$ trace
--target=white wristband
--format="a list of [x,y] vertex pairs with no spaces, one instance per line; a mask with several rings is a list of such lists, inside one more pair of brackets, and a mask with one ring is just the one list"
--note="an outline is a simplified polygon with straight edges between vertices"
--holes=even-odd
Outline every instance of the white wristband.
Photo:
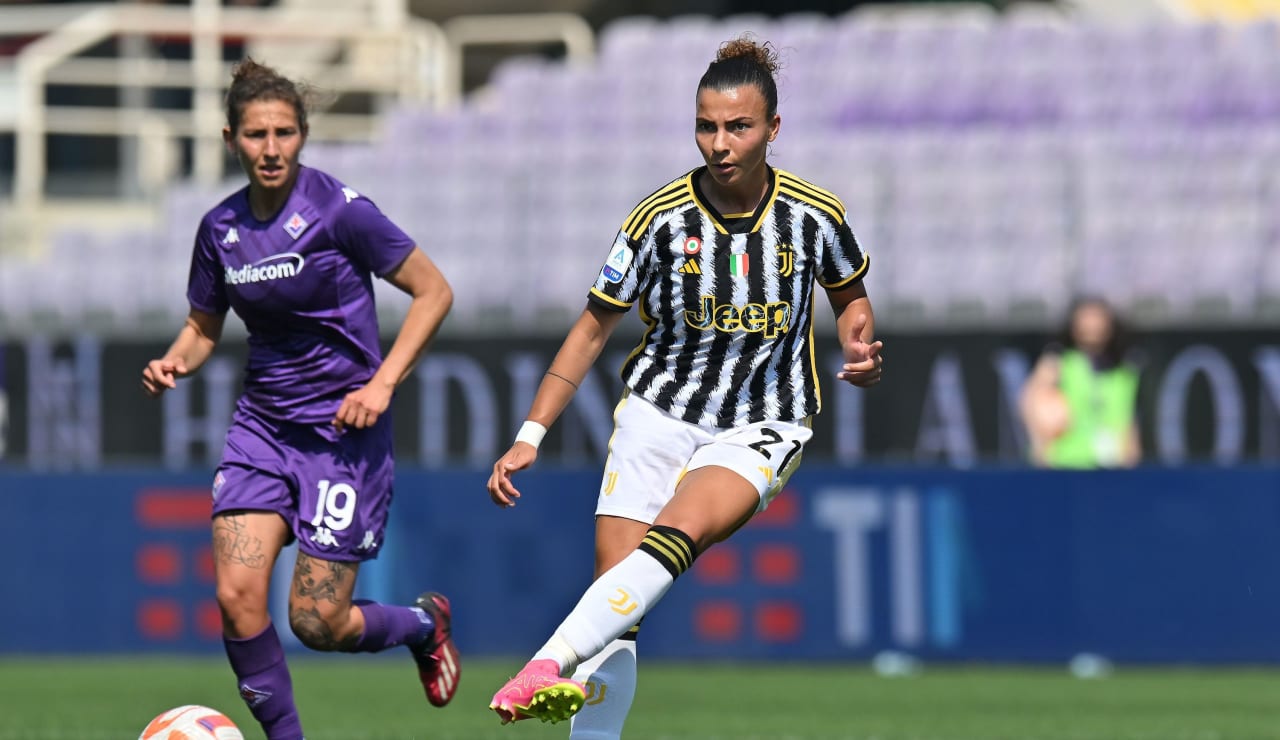
[[541,424],[527,419],[522,425],[515,439],[516,442],[524,442],[532,446],[537,449],[548,429]]

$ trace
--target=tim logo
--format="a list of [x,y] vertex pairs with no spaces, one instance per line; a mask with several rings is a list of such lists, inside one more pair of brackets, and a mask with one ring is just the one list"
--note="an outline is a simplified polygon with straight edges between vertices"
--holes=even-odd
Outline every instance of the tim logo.
[[794,271],[794,263],[795,251],[791,244],[780,244],[777,249],[778,251],[778,268],[780,277],[790,277]]
[[690,326],[700,330],[713,329],[720,332],[731,333],[740,331],[750,333],[763,333],[766,338],[773,338],[788,330],[791,316],[791,305],[784,301],[765,303],[747,303],[740,306],[732,304],[718,304],[714,296],[702,295],[699,311],[684,311],[685,322]]
[[601,272],[607,281],[617,283],[622,280],[632,262],[634,256],[631,250],[623,246],[617,246],[610,255]]

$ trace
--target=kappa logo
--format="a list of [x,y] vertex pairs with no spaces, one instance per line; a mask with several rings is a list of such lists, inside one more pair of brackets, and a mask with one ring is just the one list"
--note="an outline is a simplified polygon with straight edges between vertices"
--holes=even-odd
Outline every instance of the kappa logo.
[[360,197],[358,192],[349,187],[343,187],[341,191],[345,198],[345,202],[349,204],[356,198]]
[[691,275],[701,275],[702,273],[697,261],[691,259],[685,261],[680,267],[676,269],[676,272],[680,274]]
[[779,275],[783,277],[790,277],[794,271],[794,265],[795,251],[791,244],[780,244],[777,249],[778,251],[778,263]]
[[283,226],[284,230],[295,240],[305,231],[309,224],[298,212],[294,212]]
[[606,280],[612,283],[617,283],[621,281],[632,262],[634,255],[632,251],[624,246],[618,246],[610,255],[603,268],[602,273]]
[[236,244],[240,241],[236,227],[231,227],[227,232],[222,240],[222,244]]
[[333,547],[339,544],[331,529],[322,526],[318,526],[314,534],[308,539],[320,546]]

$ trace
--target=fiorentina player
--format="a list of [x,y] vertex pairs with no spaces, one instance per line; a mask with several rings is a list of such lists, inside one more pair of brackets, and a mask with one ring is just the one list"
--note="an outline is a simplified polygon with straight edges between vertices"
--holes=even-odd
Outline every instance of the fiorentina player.
[[510,477],[533,463],[543,434],[565,408],[625,311],[637,303],[649,328],[621,371],[627,389],[618,407],[596,513],[596,579],[549,640],[493,698],[491,707],[505,723],[534,716],[549,722],[574,717],[570,737],[595,740],[619,737],[635,691],[637,624],[702,551],[729,536],[768,504],[797,466],[820,400],[811,320],[816,281],[834,309],[845,363],[836,377],[857,386],[871,386],[880,380],[882,359],[863,278],[869,266],[848,225],[844,206],[833,194],[766,163],[767,148],[779,131],[775,52],[745,36],[724,44],[698,83],[694,138],[706,164],[676,179],[640,203],[627,218],[590,293],[588,303],[547,372],[512,448],[495,463],[487,488],[495,504],[512,507],[519,495]]
[[[249,58],[236,66],[226,100],[225,143],[240,161],[250,183],[206,213],[197,230],[188,285],[189,315],[170,349],[143,369],[143,389],[156,397],[199,368],[216,348],[228,309],[234,309],[248,329],[249,354],[243,388],[213,483],[213,553],[225,648],[242,697],[270,740],[296,740],[303,736],[282,646],[267,609],[272,567],[282,548],[296,539],[299,546],[289,597],[289,625],[304,645],[320,651],[376,652],[404,644],[412,652],[429,703],[442,707],[454,696],[460,671],[447,598],[427,591],[409,608],[352,599],[360,563],[376,557],[383,542],[393,485],[392,428],[388,410],[395,388],[407,375],[452,306],[452,290],[433,262],[369,200],[324,172],[298,164],[308,133],[305,101],[295,83]],[[385,359],[381,355],[371,276],[381,277],[413,297],[408,312]]]

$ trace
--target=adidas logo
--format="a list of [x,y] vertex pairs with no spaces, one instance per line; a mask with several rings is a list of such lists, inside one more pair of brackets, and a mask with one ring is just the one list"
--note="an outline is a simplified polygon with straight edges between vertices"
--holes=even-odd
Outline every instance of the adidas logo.
[[697,261],[691,260],[686,260],[676,271],[677,273],[698,275],[702,274]]

